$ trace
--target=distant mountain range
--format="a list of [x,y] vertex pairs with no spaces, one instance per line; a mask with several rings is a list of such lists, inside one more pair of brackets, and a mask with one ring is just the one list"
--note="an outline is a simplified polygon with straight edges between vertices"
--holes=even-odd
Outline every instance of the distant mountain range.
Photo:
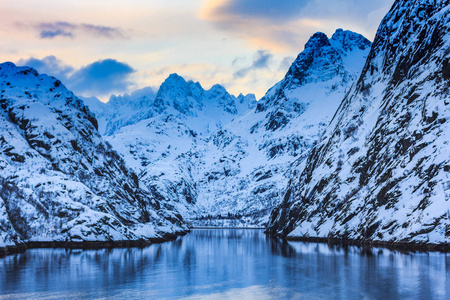
[[188,82],[174,73],[163,83],[156,95],[150,90],[145,95],[141,93],[123,97],[113,97],[105,104],[94,103],[90,106],[99,117],[100,124],[106,120],[106,138],[122,155],[147,184],[152,186],[172,200],[185,219],[196,225],[263,226],[268,220],[269,213],[278,202],[287,184],[292,162],[301,163],[324,130],[346,93],[357,78],[369,52],[371,43],[361,35],[339,29],[330,39],[323,33],[314,34],[306,45],[304,50],[293,63],[284,79],[271,89],[257,104],[253,95],[233,97],[222,86],[216,85],[206,92],[198,83]]

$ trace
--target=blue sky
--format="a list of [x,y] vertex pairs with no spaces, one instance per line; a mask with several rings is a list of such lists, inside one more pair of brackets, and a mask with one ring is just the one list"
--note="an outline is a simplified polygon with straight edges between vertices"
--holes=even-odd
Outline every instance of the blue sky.
[[130,1],[118,0],[51,0],[22,0],[18,1],[0,0],[0,60],[32,65],[42,73],[47,73],[59,78],[76,93],[85,96],[96,96],[106,101],[111,93],[120,94],[147,86],[158,87],[170,73],[177,73],[187,79],[198,81],[207,89],[216,83],[222,84],[232,93],[254,93],[260,98],[269,88],[283,77],[289,65],[302,50],[309,37],[319,30],[330,36],[338,27],[358,32],[373,40],[378,25],[392,4],[394,0],[276,0],[134,0]]

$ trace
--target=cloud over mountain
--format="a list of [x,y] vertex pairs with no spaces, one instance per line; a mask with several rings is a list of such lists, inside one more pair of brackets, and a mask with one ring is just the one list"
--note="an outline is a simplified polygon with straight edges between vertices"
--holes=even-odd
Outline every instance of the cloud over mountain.
[[251,65],[247,67],[242,68],[236,71],[233,75],[234,78],[240,78],[244,77],[250,72],[254,70],[260,69],[264,69],[268,68],[270,62],[273,56],[271,53],[265,50],[259,50],[254,54],[254,59]]
[[63,81],[63,83],[76,93],[85,96],[106,96],[112,93],[119,92],[126,92],[133,84],[129,79],[130,75],[136,71],[133,68],[124,62],[120,62],[114,59],[107,59],[97,61],[77,69],[65,64],[54,56],[47,56],[42,59],[32,58],[19,60],[18,64],[30,66],[34,68],[39,72],[54,76]]
[[135,70],[126,63],[119,62],[113,59],[107,59],[95,62],[80,69],[70,76],[71,84],[75,90],[85,94],[87,92],[102,95],[118,91],[126,91],[131,84],[128,80],[128,78]]

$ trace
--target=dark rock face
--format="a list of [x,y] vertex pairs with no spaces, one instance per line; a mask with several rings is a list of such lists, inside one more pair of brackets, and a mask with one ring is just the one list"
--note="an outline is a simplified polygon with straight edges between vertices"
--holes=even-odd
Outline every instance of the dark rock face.
[[159,226],[166,226],[168,233],[183,232],[183,225],[173,212],[167,211],[164,207],[164,199],[160,199],[154,192],[141,188],[135,174],[130,171],[121,157],[102,138],[97,129],[97,121],[87,107],[55,78],[38,74],[35,70],[25,67],[17,67],[11,63],[0,64],[0,129],[0,243],[8,246],[27,241],[97,241],[134,240],[162,237],[165,233],[159,230]]
[[448,1],[438,0],[433,2],[400,0],[395,2],[391,10],[383,20],[360,78],[345,98],[320,142],[312,149],[302,173],[292,179],[282,203],[272,211],[268,232],[294,238],[314,237],[397,242],[442,243],[449,242],[450,212],[450,177],[448,171],[450,160],[449,133],[450,104],[449,91],[450,83],[446,75],[450,50],[450,10]]

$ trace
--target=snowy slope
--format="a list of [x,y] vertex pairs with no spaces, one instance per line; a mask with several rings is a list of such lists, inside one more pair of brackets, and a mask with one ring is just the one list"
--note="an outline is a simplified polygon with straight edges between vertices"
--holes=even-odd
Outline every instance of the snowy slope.
[[102,135],[109,135],[113,134],[122,127],[133,124],[143,119],[153,116],[152,110],[147,109],[152,106],[152,104],[156,96],[152,88],[146,87],[132,93],[118,96],[112,95],[107,103],[104,103],[95,97],[82,99],[85,103],[95,115],[99,123],[99,130]]
[[272,213],[268,231],[290,237],[334,237],[361,240],[399,242],[448,243],[450,239],[450,127],[449,123],[450,117],[450,5],[449,1],[397,0],[379,27],[374,43],[360,78],[343,101],[320,143],[314,147],[302,172],[292,178],[283,201]]
[[136,97],[136,92],[128,97],[112,97],[110,101],[105,104],[93,101],[89,101],[95,114],[99,116],[100,126],[110,130],[105,130],[106,138],[134,170],[142,181],[146,183],[150,188],[157,190],[170,200],[172,205],[185,216],[189,215],[191,211],[195,211],[194,205],[197,193],[192,176],[187,168],[189,164],[179,161],[179,158],[196,146],[205,143],[211,134],[238,116],[256,106],[256,100],[254,95],[240,95],[236,97],[229,94],[221,85],[214,85],[210,90],[204,90],[199,83],[185,80],[177,74],[172,74],[166,79],[153,99],[147,95]]
[[0,67],[0,183],[0,244],[11,245],[26,241],[94,241],[133,240],[162,237],[170,233],[180,233],[185,229],[176,214],[165,207],[167,201],[155,191],[147,188],[140,183],[136,175],[128,169],[123,160],[103,139],[97,130],[97,120],[85,105],[56,79],[45,75],[40,75],[33,69],[25,67],[17,67],[11,63],[2,63]]
[[267,222],[270,211],[278,202],[290,177],[291,163],[301,164],[308,153],[325,129],[345,95],[359,75],[369,52],[371,43],[361,35],[340,29],[329,39],[324,33],[317,33],[312,36],[290,68],[284,79],[270,89],[253,110],[234,120],[212,135],[206,144],[198,145],[179,159],[183,164],[188,166],[197,190],[196,215],[190,217],[193,223],[199,225],[231,225],[236,226],[261,225]]
[[257,105],[253,95],[233,97],[221,85],[215,85],[209,90],[204,90],[199,83],[188,82],[174,73],[162,84],[155,98],[137,109],[135,103],[143,102],[135,98],[123,102],[125,107],[115,106],[105,119],[105,108],[113,105],[93,102],[91,108],[98,116],[102,127],[115,129],[107,132],[106,138],[148,186],[162,193],[183,216],[195,225],[260,226],[267,222],[269,213],[277,203],[290,177],[290,165],[295,161],[300,164],[323,132],[346,93],[359,75],[368,54],[371,43],[361,35],[340,29],[329,39],[323,32],[313,35],[290,68],[285,78],[267,92]]

